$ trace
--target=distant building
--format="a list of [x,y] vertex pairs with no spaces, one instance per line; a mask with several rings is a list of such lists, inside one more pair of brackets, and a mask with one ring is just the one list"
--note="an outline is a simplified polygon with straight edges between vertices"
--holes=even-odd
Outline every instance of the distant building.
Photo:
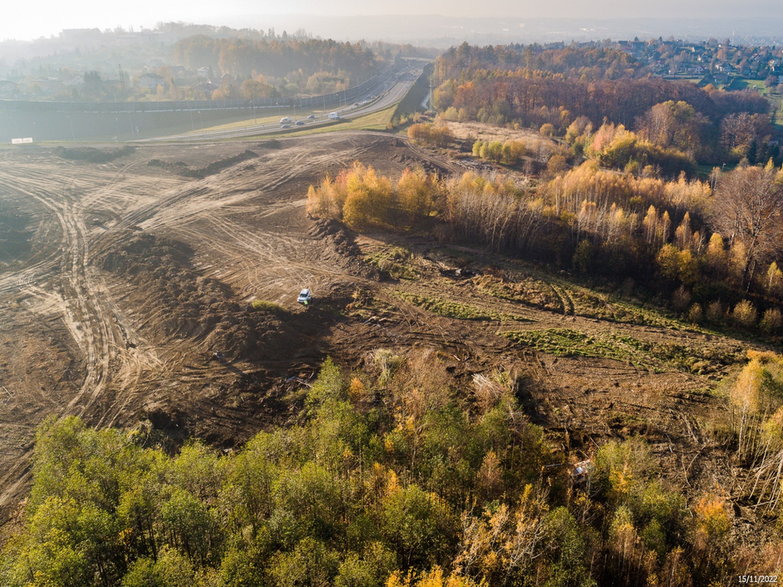
[[149,92],[153,92],[157,90],[158,86],[161,86],[165,89],[167,85],[164,78],[158,74],[154,73],[145,73],[136,78],[136,84],[139,88]]

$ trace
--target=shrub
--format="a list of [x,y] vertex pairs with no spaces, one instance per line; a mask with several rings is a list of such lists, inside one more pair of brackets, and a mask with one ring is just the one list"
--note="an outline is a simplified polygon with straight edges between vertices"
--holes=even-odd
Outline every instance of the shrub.
[[752,302],[745,300],[741,300],[734,308],[732,314],[732,319],[737,325],[745,327],[751,327],[756,323],[757,317],[757,311]]
[[780,330],[781,326],[783,326],[783,315],[778,308],[770,308],[765,311],[760,322],[760,326],[763,331],[769,333],[774,333]]
[[559,153],[554,153],[549,159],[547,163],[547,171],[550,175],[554,176],[564,171],[568,168],[568,163],[566,157]]
[[408,137],[416,143],[432,145],[443,147],[448,145],[453,139],[453,135],[447,126],[437,126],[432,124],[422,123],[411,125],[408,130]]
[[712,496],[706,496],[701,498],[694,507],[694,511],[696,515],[696,532],[697,544],[703,548],[707,548],[726,537],[731,527],[731,521],[724,500],[718,497]]
[[586,274],[591,271],[593,264],[593,255],[594,257],[593,247],[589,240],[583,239],[578,243],[573,256],[572,261],[574,269],[580,273]]
[[721,302],[716,300],[708,304],[706,312],[707,319],[711,322],[716,323],[720,323],[724,320],[725,316],[723,305],[722,306]]
[[672,294],[672,305],[676,311],[682,311],[686,309],[690,303],[692,298],[691,294],[686,287],[682,285]]
[[704,315],[702,307],[699,303],[694,303],[688,311],[687,315],[687,319],[691,322],[696,324],[700,323],[703,319]]
[[477,140],[473,143],[472,152],[473,156],[509,165],[514,165],[520,163],[528,153],[527,148],[524,142],[516,140],[511,140],[503,142],[495,141],[486,142],[486,141]]
[[256,299],[251,302],[251,306],[253,310],[266,311],[273,313],[284,313],[286,310],[279,304],[266,300]]

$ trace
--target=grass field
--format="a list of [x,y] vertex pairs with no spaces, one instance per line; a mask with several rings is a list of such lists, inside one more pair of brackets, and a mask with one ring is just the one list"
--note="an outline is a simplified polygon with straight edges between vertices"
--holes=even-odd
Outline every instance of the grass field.
[[[783,94],[771,91],[762,80],[742,79],[744,87],[756,90],[772,104],[773,109],[779,113],[783,107]],[[783,122],[780,115],[776,115],[773,121],[777,127],[783,128]]]
[[407,292],[393,292],[397,297],[433,313],[441,316],[463,320],[508,321],[527,322],[526,318],[518,315],[514,315],[476,306],[471,304],[466,304],[446,299],[423,296]]
[[662,372],[668,368],[693,373],[711,372],[720,366],[730,364],[740,359],[741,355],[705,345],[689,344],[677,344],[643,341],[631,336],[614,333],[587,333],[565,328],[552,328],[540,330],[512,331],[501,333],[514,342],[555,356],[604,358],[616,360],[657,372]]
[[278,114],[262,117],[246,119],[230,123],[222,124],[194,130],[186,134],[197,134],[207,132],[237,130],[249,127],[260,125],[274,124],[279,122],[281,115],[279,112]]
[[263,136],[298,136],[318,134],[329,132],[352,130],[386,130],[395,110],[395,105],[389,108],[351,120],[348,120],[318,127],[291,132],[282,131]]

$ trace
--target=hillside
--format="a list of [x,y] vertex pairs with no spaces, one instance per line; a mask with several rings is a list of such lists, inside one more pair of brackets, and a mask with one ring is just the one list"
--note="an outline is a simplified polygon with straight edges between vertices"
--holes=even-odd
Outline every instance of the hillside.
[[[777,463],[780,457],[778,332],[764,333],[735,313],[697,316],[688,309],[714,293],[685,283],[690,299],[683,309],[668,296],[682,285],[677,271],[657,290],[659,265],[640,267],[636,279],[601,270],[608,262],[599,239],[590,266],[572,263],[575,247],[592,235],[584,222],[575,241],[553,238],[572,230],[568,214],[530,225],[561,251],[559,260],[528,252],[511,233],[474,232],[453,198],[477,181],[485,202],[534,202],[548,181],[551,138],[515,166],[471,156],[471,142],[449,139],[446,148],[426,148],[389,133],[347,132],[261,142],[1,151],[2,221],[19,227],[0,262],[0,303],[7,318],[1,337],[3,495],[7,536],[3,583],[162,584],[409,584],[451,576],[455,584],[607,584],[698,585],[748,572],[774,574],[779,567]],[[307,310],[294,302],[301,287],[312,287],[316,302]],[[771,311],[775,292],[758,291],[751,299]],[[655,263],[661,243],[654,240],[637,259]],[[371,198],[339,200],[344,184]],[[703,281],[714,275],[693,249]],[[534,141],[530,132],[508,140]]]

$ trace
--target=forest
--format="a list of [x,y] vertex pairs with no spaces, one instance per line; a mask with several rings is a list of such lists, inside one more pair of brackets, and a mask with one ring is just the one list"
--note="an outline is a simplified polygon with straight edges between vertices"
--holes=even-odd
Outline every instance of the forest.
[[594,45],[576,45],[562,46],[557,48],[535,44],[528,45],[516,44],[480,47],[470,45],[466,42],[443,53],[437,59],[435,70],[436,79],[441,80],[460,78],[468,72],[478,70],[516,71],[524,69],[562,74],[570,78],[582,78],[594,80],[605,79],[629,79],[645,77],[649,73],[644,64],[626,52],[613,47]]
[[[227,76],[234,80],[254,80],[259,86],[259,97],[266,97],[275,86],[263,83],[266,78],[280,80],[284,78],[287,84],[294,85],[296,92],[318,94],[336,90],[332,87],[327,87],[330,79],[334,82],[337,77],[342,89],[361,83],[379,71],[381,59],[368,48],[359,44],[307,38],[266,39],[214,38],[199,35],[186,38],[177,42],[173,49],[174,61],[190,70],[209,68],[216,77]],[[264,93],[265,86],[271,87]]]
[[[547,125],[555,135],[564,137],[589,123],[591,131],[607,124],[620,125],[652,144],[670,151],[669,155],[683,155],[694,164],[720,165],[746,159],[752,163],[764,163],[772,156],[779,165],[781,156],[773,137],[770,104],[764,97],[753,91],[726,91],[685,81],[670,81],[649,76],[640,77],[644,70],[629,66],[629,71],[640,74],[617,79],[616,73],[629,58],[626,53],[614,49],[567,48],[536,53],[529,48],[477,48],[464,45],[438,58],[435,69],[439,86],[433,92],[433,104],[445,119],[463,121],[474,120],[496,125],[514,125],[537,128]],[[584,69],[596,52],[600,54],[593,69]],[[662,159],[665,166],[667,157],[649,153],[645,157],[650,160]],[[688,168],[681,164],[674,164],[675,172]],[[673,129],[680,124],[679,137],[675,137]]]
[[[174,457],[162,452],[149,428],[93,430],[76,417],[48,421],[39,431],[35,448],[33,489],[26,506],[24,530],[5,547],[0,576],[4,585],[121,585],[125,586],[218,585],[460,586],[497,585],[600,585],[607,584],[702,585],[726,580],[749,566],[759,573],[771,571],[783,546],[778,536],[766,536],[764,549],[738,548],[729,541],[733,511],[720,495],[705,493],[690,502],[661,475],[660,465],[643,440],[610,441],[602,445],[590,465],[589,482],[569,468],[540,428],[530,423],[517,401],[519,375],[499,370],[458,388],[434,350],[399,353],[376,348],[358,371],[346,372],[327,358],[314,385],[305,390],[304,407],[296,424],[259,433],[240,450],[224,456],[199,443],[186,444]],[[765,474],[744,488],[748,499],[767,503],[768,517],[779,517],[779,463],[783,442],[780,387],[783,383],[783,358],[769,354],[753,354],[732,386],[726,417],[714,425],[745,462],[763,463]]]

